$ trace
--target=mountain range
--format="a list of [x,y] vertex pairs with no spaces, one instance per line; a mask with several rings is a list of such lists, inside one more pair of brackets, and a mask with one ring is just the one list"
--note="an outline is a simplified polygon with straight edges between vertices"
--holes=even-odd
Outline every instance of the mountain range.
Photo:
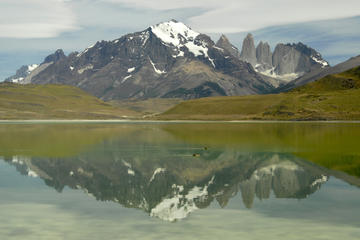
[[63,84],[76,86],[105,101],[131,99],[166,98],[176,98],[189,99],[213,96],[233,96],[271,93],[295,79],[315,71],[322,71],[330,68],[328,62],[323,59],[317,51],[301,43],[293,44],[277,44],[273,54],[268,43],[260,42],[256,48],[251,33],[245,38],[241,52],[223,35],[215,44],[209,36],[196,32],[184,24],[175,20],[171,20],[150,27],[143,31],[129,34],[112,41],[100,41],[80,52],[72,52],[67,57],[61,49],[50,55],[36,68],[23,66],[15,75],[7,79],[7,81],[20,83],[49,84]]

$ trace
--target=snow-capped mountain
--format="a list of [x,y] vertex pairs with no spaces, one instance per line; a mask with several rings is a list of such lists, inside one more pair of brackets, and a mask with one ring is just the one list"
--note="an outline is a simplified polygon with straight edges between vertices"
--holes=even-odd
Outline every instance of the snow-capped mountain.
[[36,64],[31,64],[33,65],[25,65],[21,67],[21,68],[17,70],[16,74],[6,79],[5,78],[5,82],[10,82],[14,83],[25,84],[29,82],[25,79],[40,65]]
[[170,20],[150,27],[143,31],[126,35],[112,41],[100,41],[80,52],[75,52],[65,56],[62,49],[47,57],[39,67],[37,72],[31,76],[31,83],[39,84],[52,83],[73,85],[79,87],[92,94],[105,100],[134,98],[135,99],[162,97],[170,98],[174,97],[186,99],[210,96],[241,95],[266,93],[272,91],[273,87],[260,76],[251,65],[233,56],[223,49],[216,46],[210,37],[195,31],[181,22]]

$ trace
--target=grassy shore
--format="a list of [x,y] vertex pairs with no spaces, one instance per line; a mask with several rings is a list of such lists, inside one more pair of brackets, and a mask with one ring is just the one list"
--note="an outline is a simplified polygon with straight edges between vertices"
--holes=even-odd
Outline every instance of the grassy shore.
[[104,102],[97,98],[90,95],[78,88],[72,86],[60,85],[35,85],[31,84],[27,85],[23,85],[7,83],[0,83],[0,119],[5,120],[14,120],[19,119],[23,120],[30,119],[120,119],[136,115],[138,113],[114,107],[109,104]]
[[263,95],[259,95],[228,97],[215,97],[205,98],[187,101],[181,103],[169,110],[157,116],[158,119],[165,120],[177,119],[180,120],[360,120],[360,66],[343,73],[328,76],[315,82],[311,83],[287,93]]

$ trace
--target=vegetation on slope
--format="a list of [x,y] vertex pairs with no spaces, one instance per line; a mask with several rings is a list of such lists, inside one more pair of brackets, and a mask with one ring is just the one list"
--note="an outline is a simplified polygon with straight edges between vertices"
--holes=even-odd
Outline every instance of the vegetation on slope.
[[19,119],[119,119],[124,117],[125,115],[130,116],[134,114],[132,111],[119,109],[112,106],[88,94],[82,90],[73,86],[59,85],[35,85],[31,84],[27,85],[23,85],[8,83],[0,83],[0,119],[4,120]]
[[360,120],[360,67],[338,74],[331,75],[287,93],[263,95],[257,95],[234,97],[219,97],[198,99],[183,102],[157,117],[161,119],[181,119],[204,120],[249,120],[253,119],[266,120]]
[[140,115],[148,116],[156,114],[159,114],[168,110],[183,101],[182,99],[176,98],[149,98],[151,99],[141,100],[134,99],[124,100],[114,100],[107,102],[109,103],[115,107],[118,107],[122,109],[127,109],[131,111],[137,112]]

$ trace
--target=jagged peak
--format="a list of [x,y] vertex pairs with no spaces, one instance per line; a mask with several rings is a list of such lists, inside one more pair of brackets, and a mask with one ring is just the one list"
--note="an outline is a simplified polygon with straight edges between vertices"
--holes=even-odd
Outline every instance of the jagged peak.
[[225,36],[227,35],[222,34],[220,38],[221,39],[228,41],[230,40]]
[[218,40],[216,44],[218,45],[219,44],[226,43],[230,43],[230,41],[223,33]]
[[54,53],[46,57],[43,63],[56,62],[66,57],[66,56],[63,50],[61,49],[57,49]]
[[255,39],[254,38],[252,33],[248,33],[246,37],[247,38]]

